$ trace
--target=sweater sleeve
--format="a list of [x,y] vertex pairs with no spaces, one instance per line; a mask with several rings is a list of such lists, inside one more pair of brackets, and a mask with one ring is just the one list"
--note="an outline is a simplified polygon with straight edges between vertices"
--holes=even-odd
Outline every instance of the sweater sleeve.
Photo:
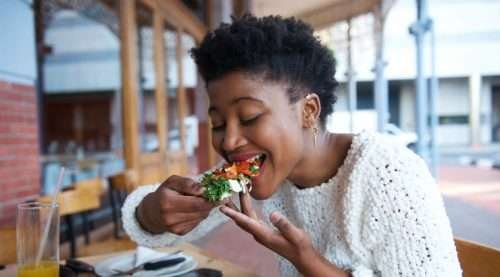
[[366,208],[361,225],[360,235],[362,243],[366,252],[360,255],[371,256],[370,264],[361,264],[354,269],[353,277],[384,276],[461,276],[461,272],[449,220],[446,214],[443,202],[437,186],[430,174],[425,164],[419,157],[405,150],[382,164],[377,164],[376,173],[369,182],[365,197]]
[[122,220],[124,229],[131,239],[140,245],[151,247],[156,247],[169,246],[183,242],[195,240],[204,236],[219,225],[227,221],[227,218],[220,213],[217,209],[213,209],[209,216],[190,232],[183,236],[170,233],[156,234],[152,234],[142,229],[135,216],[135,210],[145,196],[155,191],[159,187],[159,183],[155,185],[148,185],[139,187],[128,196],[122,208]]

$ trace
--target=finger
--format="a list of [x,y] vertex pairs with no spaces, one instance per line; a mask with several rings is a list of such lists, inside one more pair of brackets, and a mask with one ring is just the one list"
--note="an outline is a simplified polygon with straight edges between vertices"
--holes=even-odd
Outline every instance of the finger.
[[240,212],[239,208],[236,205],[232,200],[230,200],[224,205],[238,212]]
[[250,217],[243,213],[234,210],[224,206],[220,207],[220,211],[229,217],[239,226],[243,229],[252,234],[255,235],[265,232],[266,227],[261,224],[256,220]]
[[251,198],[249,193],[245,193],[241,192],[239,194],[240,200],[241,212],[253,219],[258,220],[257,214],[256,213],[253,209],[252,207]]
[[294,225],[285,217],[279,213],[277,212],[272,212],[269,217],[269,218],[271,222],[279,231],[286,239],[293,243],[299,243],[301,239],[302,241],[303,235],[301,229],[300,229]]
[[171,215],[164,216],[164,222],[165,226],[169,227],[169,228],[177,225],[186,223],[187,222],[191,222],[196,221],[198,222],[208,217],[210,211],[208,211],[201,213],[197,212],[189,213],[178,213]]
[[176,191],[181,194],[185,195],[198,196],[202,196],[204,191],[204,188],[197,182],[189,178],[187,178],[175,175],[173,175],[167,179],[162,185],[164,185],[170,189]]
[[189,196],[178,194],[177,192],[170,190],[165,190],[164,197],[162,203],[162,210],[170,212],[180,212],[187,213],[196,212],[201,213],[209,211],[216,206],[205,199],[201,197],[195,196]]
[[278,232],[269,228],[265,225],[249,217],[242,213],[237,212],[229,208],[225,207],[221,207],[221,212],[222,212],[233,220],[240,228],[249,233],[260,243],[274,251],[285,249],[288,244],[289,244],[283,236]]

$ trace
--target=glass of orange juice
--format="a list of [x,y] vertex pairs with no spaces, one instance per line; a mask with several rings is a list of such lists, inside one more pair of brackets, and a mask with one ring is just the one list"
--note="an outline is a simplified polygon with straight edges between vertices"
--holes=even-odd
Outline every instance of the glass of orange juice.
[[[59,209],[56,203],[53,207],[50,203],[30,202],[17,205],[17,227],[16,225],[17,238],[16,242],[17,246],[17,276],[22,277],[26,276],[55,277],[59,277]],[[44,240],[43,250],[40,251],[42,240]],[[44,235],[47,238],[43,239]]]

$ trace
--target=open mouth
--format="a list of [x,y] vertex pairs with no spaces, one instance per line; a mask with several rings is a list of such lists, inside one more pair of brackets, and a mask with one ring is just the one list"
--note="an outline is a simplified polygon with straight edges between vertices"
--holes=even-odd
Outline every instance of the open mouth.
[[264,154],[259,154],[247,160],[247,162],[252,163],[257,166],[260,167],[261,167],[264,162],[266,158],[266,155]]

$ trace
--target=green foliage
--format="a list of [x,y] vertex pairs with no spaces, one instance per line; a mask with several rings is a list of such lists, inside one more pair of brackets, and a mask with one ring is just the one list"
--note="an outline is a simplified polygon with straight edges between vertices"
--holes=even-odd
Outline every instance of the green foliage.
[[232,192],[228,180],[222,177],[218,177],[210,173],[205,174],[201,181],[202,186],[205,187],[204,197],[210,202],[216,202],[220,201],[223,195],[227,193],[231,194]]
[[259,167],[254,165],[250,166],[250,171],[253,173],[257,173],[259,171]]

